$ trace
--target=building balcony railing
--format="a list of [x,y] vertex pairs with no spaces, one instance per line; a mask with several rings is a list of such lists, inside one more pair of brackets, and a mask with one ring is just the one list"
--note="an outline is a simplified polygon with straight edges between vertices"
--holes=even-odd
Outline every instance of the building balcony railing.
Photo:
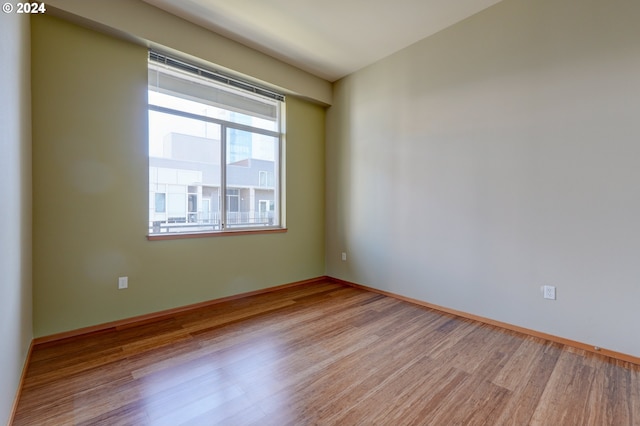
[[[190,213],[185,217],[181,216],[169,217],[165,220],[149,220],[149,234],[193,232],[222,231],[220,215],[211,213],[207,214],[199,213]],[[272,212],[261,213],[259,212],[227,212],[227,220],[225,228],[244,228],[266,226],[273,226],[274,222]]]

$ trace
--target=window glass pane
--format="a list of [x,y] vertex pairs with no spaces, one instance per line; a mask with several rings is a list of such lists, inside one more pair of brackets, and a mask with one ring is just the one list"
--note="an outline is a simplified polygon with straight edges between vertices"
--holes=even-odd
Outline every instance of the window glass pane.
[[220,230],[220,214],[212,209],[211,201],[207,205],[204,211],[203,197],[211,198],[213,194],[217,195],[221,180],[220,159],[220,125],[177,115],[153,111],[149,111],[149,164],[154,173],[150,173],[150,188],[166,188],[167,194],[164,209],[159,210],[158,203],[150,211],[149,225],[152,232],[191,232]]
[[155,196],[155,212],[158,213],[162,213],[166,212],[166,194],[164,193],[156,193]]
[[228,211],[233,212],[228,218],[229,227],[276,225],[280,224],[276,212],[267,208],[269,202],[275,202],[278,196],[276,183],[274,178],[277,167],[277,156],[278,138],[236,129],[227,129],[226,145],[227,159],[226,165],[227,187],[227,193],[235,196],[228,196]]

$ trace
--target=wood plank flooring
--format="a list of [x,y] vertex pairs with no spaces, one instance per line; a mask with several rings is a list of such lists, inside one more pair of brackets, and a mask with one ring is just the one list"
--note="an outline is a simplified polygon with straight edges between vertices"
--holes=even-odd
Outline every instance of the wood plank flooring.
[[640,425],[640,367],[447,314],[363,290],[329,283],[296,287],[210,306],[157,321],[42,345],[34,347],[14,421],[17,425],[432,425]]

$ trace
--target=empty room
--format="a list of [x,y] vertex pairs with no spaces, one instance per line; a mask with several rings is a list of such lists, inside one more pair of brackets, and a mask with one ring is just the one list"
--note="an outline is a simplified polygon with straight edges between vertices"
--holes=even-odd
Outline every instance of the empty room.
[[43,3],[4,2],[0,20],[0,274],[0,425],[38,425],[639,425],[640,416],[640,3],[635,0],[353,0],[314,2],[294,0],[54,0]]

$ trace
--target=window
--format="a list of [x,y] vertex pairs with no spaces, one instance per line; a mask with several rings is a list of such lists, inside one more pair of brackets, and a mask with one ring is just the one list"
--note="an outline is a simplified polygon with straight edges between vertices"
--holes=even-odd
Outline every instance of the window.
[[281,181],[284,165],[282,160],[283,142],[281,120],[284,108],[284,97],[279,94],[150,51],[149,62],[148,112],[149,118],[149,235],[186,234],[283,228]]
[[166,211],[166,193],[162,192],[156,192],[155,195],[155,212],[158,213],[165,213]]
[[262,187],[266,187],[267,185],[267,181],[268,173],[265,171],[260,171],[259,174],[259,186]]

